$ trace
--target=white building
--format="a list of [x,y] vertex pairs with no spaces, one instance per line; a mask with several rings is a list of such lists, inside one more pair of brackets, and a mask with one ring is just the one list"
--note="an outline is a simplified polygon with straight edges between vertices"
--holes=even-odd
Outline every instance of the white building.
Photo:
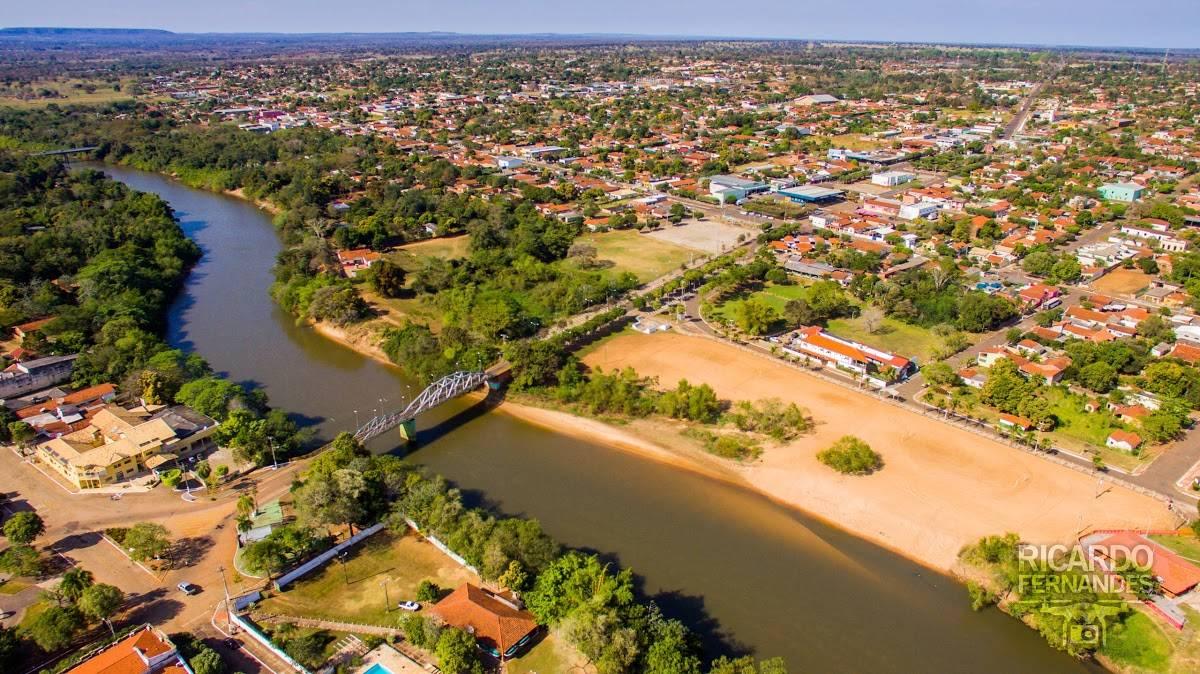
[[887,171],[872,175],[871,180],[872,184],[888,187],[892,187],[909,182],[915,179],[915,175],[911,173],[903,171]]

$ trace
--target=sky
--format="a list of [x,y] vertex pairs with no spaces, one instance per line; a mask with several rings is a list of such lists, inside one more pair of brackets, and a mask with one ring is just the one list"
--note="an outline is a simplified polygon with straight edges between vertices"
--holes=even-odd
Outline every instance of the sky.
[[1001,43],[1200,48],[1200,0],[682,0],[671,2],[656,0],[52,0],[48,2],[0,0],[0,26],[46,26],[159,28],[180,32],[364,32],[447,31],[463,33],[634,33],[638,34],[949,42],[954,43]]

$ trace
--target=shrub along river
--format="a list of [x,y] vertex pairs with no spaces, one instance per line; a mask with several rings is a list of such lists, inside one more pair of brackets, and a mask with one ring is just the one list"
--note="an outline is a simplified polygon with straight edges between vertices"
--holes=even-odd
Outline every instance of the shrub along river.
[[[1035,632],[995,610],[971,612],[964,587],[949,577],[739,487],[537,427],[457,400],[418,420],[418,445],[408,458],[444,475],[465,491],[469,503],[540,520],[547,532],[566,545],[594,551],[638,573],[644,592],[700,633],[709,655],[751,653],[761,657],[784,656],[792,672],[974,672],[1087,672],[1095,669],[1050,649]],[[105,165],[106,173],[138,190],[156,193],[172,205],[185,231],[205,252],[169,313],[169,340],[173,345],[200,353],[218,370],[237,381],[264,388],[273,402],[326,439],[369,418],[376,409],[396,407],[420,389],[396,371],[296,325],[268,296],[272,265],[281,245],[268,215],[243,200],[189,188],[159,175]]]

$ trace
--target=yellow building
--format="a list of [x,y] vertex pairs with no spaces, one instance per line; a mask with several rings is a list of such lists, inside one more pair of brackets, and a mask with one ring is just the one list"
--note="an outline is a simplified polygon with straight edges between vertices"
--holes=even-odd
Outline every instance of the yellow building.
[[128,410],[116,405],[108,405],[93,416],[87,427],[42,443],[37,448],[38,458],[80,489],[96,488],[126,480],[174,459],[184,459],[214,449],[216,445],[210,437],[217,427],[217,421],[182,406],[153,410],[142,407]]

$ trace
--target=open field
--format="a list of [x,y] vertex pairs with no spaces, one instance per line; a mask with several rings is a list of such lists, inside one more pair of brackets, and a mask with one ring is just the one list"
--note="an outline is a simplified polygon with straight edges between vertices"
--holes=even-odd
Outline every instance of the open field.
[[1117,269],[1103,276],[1089,285],[1098,292],[1108,294],[1119,294],[1134,295],[1149,286],[1152,277],[1137,269]]
[[876,332],[871,332],[866,326],[863,317],[833,319],[828,322],[827,328],[830,333],[843,338],[849,339],[911,359],[915,359],[920,365],[934,360],[934,354],[943,344],[943,340],[929,329],[909,324],[890,318],[884,318]]
[[[629,335],[608,342],[585,358],[587,364],[610,368],[628,366],[667,383],[686,378],[695,383],[709,383],[723,400],[750,400],[773,397],[807,407],[816,421],[815,432],[767,452],[759,463],[735,468],[748,484],[773,498],[804,509],[909,556],[941,569],[951,569],[962,546],[989,534],[1014,531],[1030,542],[1065,542],[1083,526],[1123,527],[1172,526],[1172,517],[1158,501],[1115,487],[1096,497],[1096,478],[808,375],[773,360],[714,340],[669,333]],[[882,454],[885,467],[869,477],[840,476],[818,462],[814,455],[848,433],[860,437]]]
[[420,259],[424,257],[439,257],[445,259],[464,257],[468,254],[469,236],[464,234],[456,236],[435,238],[402,245],[389,252],[386,257],[409,272],[415,271],[420,265]]
[[1139,609],[1125,621],[1121,629],[1110,632],[1107,636],[1101,653],[1126,666],[1138,667],[1138,671],[1167,672],[1171,656],[1174,649],[1164,631],[1155,620]]
[[855,133],[828,136],[834,147],[852,150],[871,150],[878,149],[888,144],[886,142],[868,135]]
[[1200,564],[1200,541],[1195,536],[1185,535],[1150,535],[1150,539],[1172,550],[1182,556]]
[[711,254],[716,254],[735,247],[741,237],[750,238],[754,233],[740,227],[713,220],[685,220],[683,224],[677,226],[668,224],[659,229],[644,235],[662,241]]
[[807,284],[781,285],[767,283],[761,289],[747,293],[740,293],[712,308],[712,317],[717,319],[735,321],[739,314],[741,305],[750,299],[758,300],[775,310],[781,316],[788,301],[804,297],[807,291]]
[[504,671],[508,674],[544,674],[552,672],[570,672],[580,674],[590,674],[596,671],[595,667],[587,663],[586,659],[575,650],[565,643],[555,633],[548,633],[521,657],[506,662]]
[[[468,581],[478,583],[479,579],[413,533],[400,535],[385,531],[374,536],[353,551],[343,566],[332,563],[297,583],[286,592],[276,594],[261,604],[262,611],[270,613],[385,625],[393,624],[398,614],[395,604],[400,601],[414,599],[418,584],[426,578],[447,592]],[[385,608],[385,585],[391,605]]]
[[641,234],[633,230],[614,230],[609,232],[586,234],[576,239],[576,243],[591,245],[597,249],[597,259],[611,261],[614,265],[613,270],[619,272],[631,272],[642,282],[647,282],[676,270],[683,264],[697,256],[695,251],[664,239]]
[[44,97],[24,97],[22,90],[14,87],[0,87],[0,105],[21,108],[31,108],[44,107],[52,103],[60,105],[104,104],[124,100],[131,100],[135,97],[128,91],[134,80],[126,78],[122,82],[121,91],[114,90],[112,83],[77,79],[33,81],[28,87],[32,92],[51,91],[58,93]]

